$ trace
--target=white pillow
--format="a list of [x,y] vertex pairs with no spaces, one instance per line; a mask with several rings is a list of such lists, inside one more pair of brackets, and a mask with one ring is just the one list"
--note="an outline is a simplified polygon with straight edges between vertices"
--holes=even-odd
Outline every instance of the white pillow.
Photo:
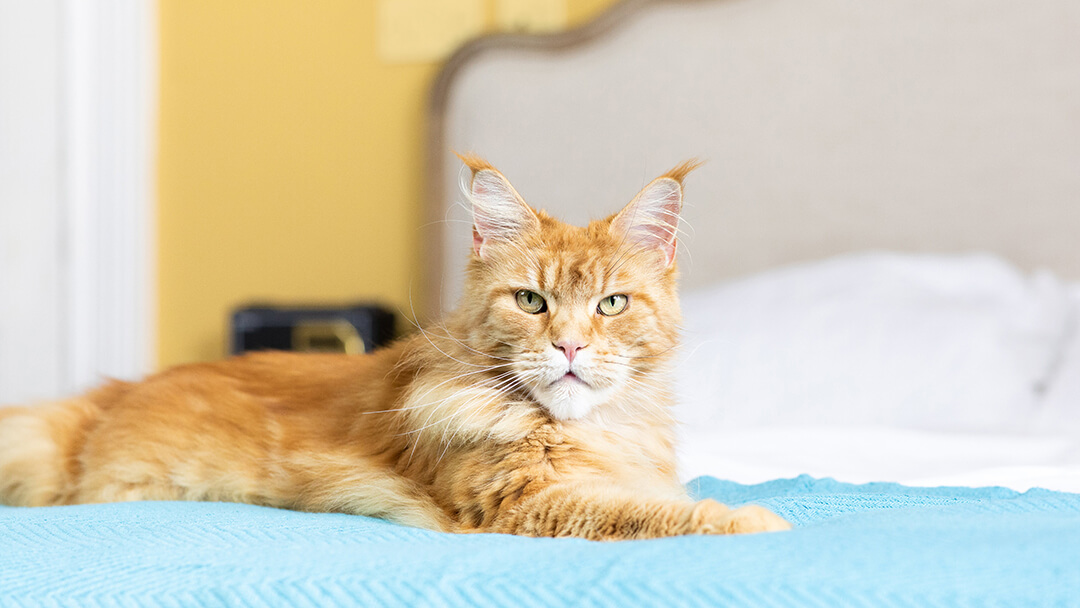
[[773,271],[683,295],[684,346],[676,377],[679,400],[675,416],[697,429],[792,425],[888,426],[935,430],[1013,431],[1033,421],[1040,392],[1064,343],[1069,295],[1061,283],[1045,273],[1029,278],[998,258],[982,254],[953,256],[872,253],[847,256]]

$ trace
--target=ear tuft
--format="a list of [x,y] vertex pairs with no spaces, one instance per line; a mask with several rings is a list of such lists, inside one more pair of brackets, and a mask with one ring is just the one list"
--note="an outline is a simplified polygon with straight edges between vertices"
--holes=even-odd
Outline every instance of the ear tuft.
[[694,157],[673,168],[660,177],[665,178],[670,178],[678,182],[681,186],[684,179],[689,173],[703,165],[705,161],[700,161]]
[[473,175],[483,170],[495,170],[495,168],[488,162],[474,153],[462,153],[454,152],[455,155],[471,170]]

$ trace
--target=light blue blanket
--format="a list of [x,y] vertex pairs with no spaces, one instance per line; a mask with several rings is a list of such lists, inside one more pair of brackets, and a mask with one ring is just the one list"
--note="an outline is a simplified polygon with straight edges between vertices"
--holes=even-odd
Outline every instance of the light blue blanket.
[[449,535],[401,527],[373,519],[335,514],[307,514],[236,504],[194,503],[135,503],[29,509],[0,507],[0,605],[133,606],[525,605],[540,606],[586,605],[897,606],[1080,605],[1080,495],[1034,490],[1021,494],[1001,488],[912,488],[891,484],[854,485],[803,477],[747,486],[702,477],[691,484],[693,494],[735,504],[754,502],[768,506],[797,525],[793,532],[735,537],[686,537],[646,541],[597,543],[573,539],[534,539],[495,535]]

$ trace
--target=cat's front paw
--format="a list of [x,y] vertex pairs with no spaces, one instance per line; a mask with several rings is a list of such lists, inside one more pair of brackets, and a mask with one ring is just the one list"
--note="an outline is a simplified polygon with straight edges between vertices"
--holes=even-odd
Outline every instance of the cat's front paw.
[[738,534],[783,531],[792,529],[790,523],[767,509],[756,505],[747,505],[733,510],[712,499],[706,499],[696,503],[691,516],[691,529],[693,534]]

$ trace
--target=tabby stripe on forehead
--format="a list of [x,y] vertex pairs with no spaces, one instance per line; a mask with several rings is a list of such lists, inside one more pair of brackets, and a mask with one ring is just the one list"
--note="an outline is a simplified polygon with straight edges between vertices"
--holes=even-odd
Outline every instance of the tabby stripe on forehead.
[[576,257],[571,263],[567,264],[568,268],[565,274],[569,276],[564,276],[564,284],[571,285],[576,288],[580,288],[582,283],[584,283],[586,275],[582,267],[584,263],[579,257]]
[[552,282],[549,277],[550,264],[539,264],[537,282],[539,289],[545,292],[548,292],[548,285]]
[[588,254],[584,252],[580,254],[575,266],[575,283],[579,284],[584,296],[591,297],[598,293],[598,288],[595,271],[595,261],[588,258]]
[[594,256],[591,262],[591,267],[590,271],[593,278],[593,289],[594,293],[603,294],[606,290],[606,280],[607,278],[603,272],[601,272],[601,263],[599,259]]

